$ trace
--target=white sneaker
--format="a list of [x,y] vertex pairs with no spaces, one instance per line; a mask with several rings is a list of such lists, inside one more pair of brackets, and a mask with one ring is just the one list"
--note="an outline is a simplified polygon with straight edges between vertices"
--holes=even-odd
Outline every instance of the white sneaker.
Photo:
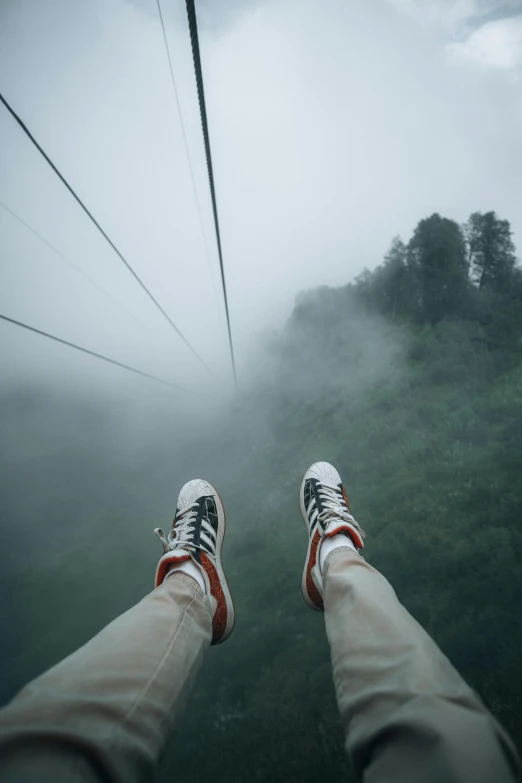
[[222,566],[221,553],[226,526],[224,509],[220,497],[212,485],[205,480],[197,479],[186,483],[179,494],[177,507],[171,530],[167,537],[160,527],[154,531],[163,543],[164,553],[157,566],[155,582],[157,588],[163,581],[172,563],[180,563],[191,560],[201,572],[206,588],[207,595],[212,596],[217,603],[213,618],[213,645],[221,643],[229,637],[234,627],[234,608],[230,592]]
[[365,534],[351,514],[347,495],[339,474],[333,466],[325,461],[313,464],[306,472],[301,486],[300,497],[301,513],[309,534],[309,542],[302,579],[302,591],[306,604],[316,611],[324,611],[322,592],[322,577],[319,562],[319,550],[323,540],[341,534],[349,536],[357,550],[364,547],[363,539]]

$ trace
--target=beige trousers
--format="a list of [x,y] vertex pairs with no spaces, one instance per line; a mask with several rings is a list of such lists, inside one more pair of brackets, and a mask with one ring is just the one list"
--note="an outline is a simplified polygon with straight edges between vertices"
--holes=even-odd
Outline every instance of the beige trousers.
[[[169,578],[135,607],[116,620],[82,648],[25,687],[0,713],[0,782],[5,783],[62,783],[135,783],[152,780],[160,750],[180,714],[211,639],[211,605],[194,580],[180,573]],[[325,596],[326,626],[331,648],[335,686],[347,740],[346,747],[361,778],[368,783],[509,783],[516,780],[517,758],[509,739],[432,641],[398,601],[388,582],[352,550],[346,547],[333,551],[325,563]]]

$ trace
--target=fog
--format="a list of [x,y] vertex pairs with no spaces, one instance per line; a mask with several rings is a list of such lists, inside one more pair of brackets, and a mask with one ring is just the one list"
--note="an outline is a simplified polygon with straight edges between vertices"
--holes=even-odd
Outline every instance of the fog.
[[[193,356],[2,105],[0,109],[0,203],[0,269],[0,313],[180,386],[174,390],[0,321],[1,542],[7,558],[2,571],[3,699],[9,698],[22,683],[75,648],[150,589],[159,548],[151,530],[169,525],[180,485],[198,475],[215,483],[225,503],[229,524],[225,549],[231,585],[240,591],[239,611],[263,604],[266,569],[296,569],[295,596],[305,541],[283,554],[266,543],[272,533],[287,550],[294,534],[278,532],[296,510],[299,480],[311,461],[331,458],[365,486],[371,481],[372,461],[353,468],[353,443],[340,443],[347,422],[336,419],[339,402],[354,420],[369,391],[397,388],[408,377],[411,334],[352,304],[345,285],[380,264],[395,235],[407,241],[418,221],[436,211],[461,223],[474,211],[493,210],[511,222],[515,243],[522,246],[522,0],[320,0],[198,0],[200,39],[226,278],[240,389],[234,389],[185,5],[182,0],[161,0],[191,165],[187,157],[155,0],[0,0],[0,90],[207,366],[207,371]],[[232,666],[249,660],[248,646],[277,626],[256,616],[246,623],[245,636],[229,643],[234,653],[216,649],[213,670],[230,683]],[[293,607],[282,609],[287,628],[273,649],[317,631],[313,618],[293,620]],[[232,697],[221,695],[216,721],[243,714]],[[308,410],[317,429],[306,439]],[[408,442],[401,454],[411,455],[419,443]],[[345,774],[344,760],[327,769]],[[11,214],[13,210],[44,242]],[[247,570],[255,586],[245,588]]]
[[[420,218],[435,211],[463,221],[472,210],[493,208],[512,222],[516,240],[520,235],[521,120],[520,85],[520,2],[318,2],[200,3],[201,45],[231,317],[240,370],[263,333],[283,325],[298,291],[320,285],[339,285],[380,262],[394,234],[407,235]],[[187,26],[182,1],[165,3],[164,13],[208,250],[202,236],[155,3],[148,0],[91,2],[2,2],[1,39],[2,92],[177,325],[224,383],[230,379],[226,331]],[[124,313],[1,209],[1,312],[171,380],[182,373],[192,389],[205,382],[197,363],[17,125],[1,107],[1,199],[136,317]],[[104,385],[107,369],[73,357],[3,323],[2,361],[16,375],[49,373],[51,364],[59,375],[84,372]]]

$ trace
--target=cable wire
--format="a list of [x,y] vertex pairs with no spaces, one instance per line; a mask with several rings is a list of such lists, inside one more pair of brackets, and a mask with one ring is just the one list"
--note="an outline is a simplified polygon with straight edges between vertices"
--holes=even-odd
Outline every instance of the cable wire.
[[12,116],[44,158],[83,210],[91,220],[139,284],[185,344],[210,373],[209,367],[190,344],[134,270],[121,253],[61,173],[33,136],[25,124],[18,115],[12,108],[0,92],[0,100],[4,105]]
[[89,282],[100,292],[135,320],[143,326],[146,326],[142,321],[104,289],[100,286],[78,266],[64,255],[24,220],[4,203],[0,200],[0,206],[35,236],[58,256]]
[[188,392],[189,390],[171,383],[155,376],[100,354],[36,328],[0,313],[0,319],[42,336],[109,363],[165,385],[178,390]]
[[210,145],[206,107],[199,44],[196,13],[194,0],[186,0],[186,4],[195,73],[203,134],[207,167],[212,203],[216,237],[220,266],[228,333],[233,374],[235,386],[237,391],[237,379],[233,345],[223,260],[215,188]]
[[177,112],[181,128],[185,151],[192,183],[194,197],[196,205],[200,224],[207,262],[214,291],[217,297],[217,292],[215,287],[205,229],[203,220],[201,207],[198,195],[189,147],[180,104],[169,45],[160,0],[157,0],[157,5],[159,17],[161,25],[172,85],[176,104]]

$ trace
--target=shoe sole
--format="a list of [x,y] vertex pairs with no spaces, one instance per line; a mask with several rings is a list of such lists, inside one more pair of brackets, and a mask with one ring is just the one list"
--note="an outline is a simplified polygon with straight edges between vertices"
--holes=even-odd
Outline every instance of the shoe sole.
[[206,482],[212,489],[215,495],[216,505],[218,508],[218,518],[221,513],[223,520],[223,526],[219,525],[218,532],[216,552],[219,552],[215,565],[223,591],[227,608],[227,621],[225,630],[220,638],[212,643],[216,645],[225,641],[231,634],[235,625],[235,610],[229,586],[222,565],[222,550],[226,529],[226,516],[224,507],[220,497],[216,489],[210,482]]
[[[304,502],[305,477],[303,479],[300,492],[300,510],[307,531],[308,539],[308,546],[302,578],[302,583],[301,585],[303,597],[307,605],[316,612],[324,612],[324,607],[323,600],[311,576],[311,570],[315,564],[317,559],[317,553],[320,541],[320,534],[317,528],[312,539],[310,535],[309,523]],[[314,597],[316,602],[311,598],[310,592]],[[311,559],[313,561],[310,566]]]

